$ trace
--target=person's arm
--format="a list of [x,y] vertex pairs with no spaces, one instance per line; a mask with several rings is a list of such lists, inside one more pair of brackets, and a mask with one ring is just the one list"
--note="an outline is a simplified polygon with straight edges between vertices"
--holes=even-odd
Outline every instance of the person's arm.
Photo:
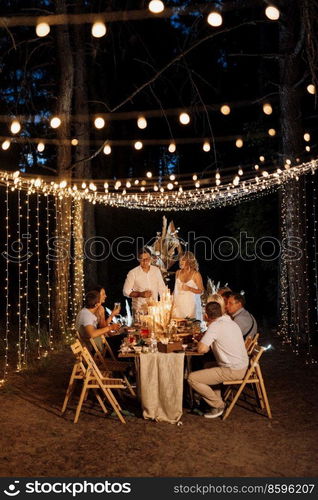
[[184,290],[189,291],[196,294],[202,294],[204,289],[203,284],[202,277],[200,273],[198,272],[196,272],[193,278],[193,279],[197,286],[197,288],[194,288],[184,284],[183,287]]
[[106,335],[110,333],[113,328],[112,328],[114,325],[104,327],[96,329],[93,325],[86,325],[88,326],[84,326],[85,332],[90,338],[95,338],[100,336],[101,335],[106,334]]
[[211,346],[215,339],[214,330],[212,325],[210,325],[208,329],[203,336],[201,340],[202,341],[199,341],[197,346],[197,350],[200,354],[204,354],[208,352]]
[[109,325],[109,320],[108,322],[109,317],[106,321],[105,314],[105,310],[103,306],[101,304],[95,313],[96,316],[98,321],[98,327],[101,328],[105,327]]
[[131,270],[127,276],[124,284],[123,291],[124,296],[132,298],[136,298],[141,297],[146,298],[151,296],[153,294],[149,290],[141,292],[135,291],[133,290],[134,284],[135,279],[134,274]]

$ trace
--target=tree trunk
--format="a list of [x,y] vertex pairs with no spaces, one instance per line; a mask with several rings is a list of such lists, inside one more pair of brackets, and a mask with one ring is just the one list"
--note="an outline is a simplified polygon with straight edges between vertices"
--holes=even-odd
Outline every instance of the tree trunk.
[[[70,144],[65,144],[65,139],[70,139],[70,118],[72,107],[72,101],[74,77],[74,71],[68,25],[56,26],[59,69],[60,80],[56,111],[57,116],[61,117],[61,124],[57,131],[57,137],[60,141],[57,153],[57,171],[60,179],[70,180],[71,150]],[[66,335],[68,324],[69,298],[70,255],[71,245],[71,199],[67,198],[62,198],[57,202],[56,221],[56,235],[60,243],[63,247],[63,255],[60,255],[55,264],[55,282],[53,302],[53,328],[57,335],[62,334]],[[67,6],[65,0],[56,0],[56,14],[62,14],[67,13]]]

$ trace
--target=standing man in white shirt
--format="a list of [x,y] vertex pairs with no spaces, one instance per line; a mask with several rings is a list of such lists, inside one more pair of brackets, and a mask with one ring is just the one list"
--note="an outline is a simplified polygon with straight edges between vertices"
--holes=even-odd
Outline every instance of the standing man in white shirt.
[[222,399],[220,390],[212,389],[212,386],[218,385],[225,381],[240,379],[244,378],[248,365],[248,357],[241,331],[238,325],[227,315],[222,315],[221,306],[215,302],[209,302],[206,307],[206,317],[208,324],[208,328],[198,345],[198,352],[204,354],[211,348],[216,359],[217,366],[202,370],[191,372],[188,378],[188,382],[193,389],[204,399],[211,408],[209,412],[204,415],[205,418],[215,418],[221,415],[225,409],[225,405]]
[[151,255],[145,248],[138,252],[138,260],[140,265],[132,269],[127,275],[123,289],[123,294],[127,297],[132,298],[132,303],[133,315],[142,310],[143,306],[147,305],[148,298],[152,298],[156,302],[159,295],[162,295],[166,288],[160,269],[158,267],[151,265]]

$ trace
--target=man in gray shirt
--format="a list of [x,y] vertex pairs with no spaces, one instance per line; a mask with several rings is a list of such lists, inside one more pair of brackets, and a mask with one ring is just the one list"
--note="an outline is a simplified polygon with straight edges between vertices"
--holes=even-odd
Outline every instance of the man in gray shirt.
[[226,307],[227,312],[238,325],[242,332],[244,339],[248,337],[253,338],[256,334],[258,329],[256,321],[252,314],[248,312],[245,308],[245,299],[243,295],[239,294],[232,294],[228,299]]

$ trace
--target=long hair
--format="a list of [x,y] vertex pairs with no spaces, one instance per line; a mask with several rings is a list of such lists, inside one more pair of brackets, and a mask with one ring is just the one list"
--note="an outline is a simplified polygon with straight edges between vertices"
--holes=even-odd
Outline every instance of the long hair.
[[191,269],[197,271],[199,270],[199,266],[194,254],[191,252],[187,251],[180,257],[180,261],[182,260],[187,262],[190,268]]

